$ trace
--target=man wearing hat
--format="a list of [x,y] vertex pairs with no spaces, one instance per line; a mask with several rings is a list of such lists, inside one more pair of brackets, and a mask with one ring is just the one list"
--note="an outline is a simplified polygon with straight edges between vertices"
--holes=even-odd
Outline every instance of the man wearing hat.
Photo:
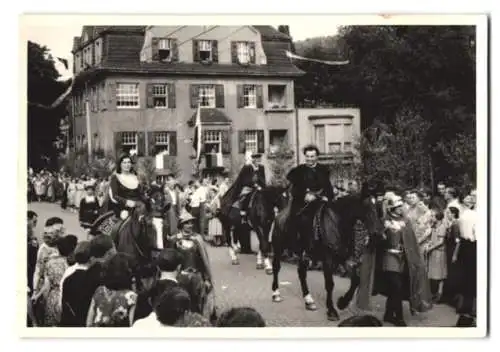
[[257,153],[251,153],[251,163],[244,165],[235,181],[225,194],[221,197],[221,213],[228,215],[230,212],[231,207],[238,208],[240,209],[240,216],[245,217],[249,204],[250,199],[249,195],[255,190],[260,190],[266,186],[266,179],[265,170],[261,162],[261,154]]
[[[363,302],[368,306],[370,298],[372,292],[382,293],[387,296],[384,320],[396,326],[406,326],[403,316],[402,301],[408,299],[411,311],[425,312],[432,307],[430,289],[424,262],[419,249],[416,237],[410,222],[404,215],[402,198],[389,191],[386,195],[386,213],[383,223],[383,238],[378,246],[376,254],[380,260],[375,260],[382,266],[372,268],[372,276],[362,277],[358,294],[358,303]],[[360,305],[361,310],[368,308]],[[374,287],[368,283],[373,282]]]
[[192,311],[199,313],[203,313],[203,308],[205,304],[207,295],[213,288],[212,274],[208,256],[203,239],[200,234],[193,232],[195,218],[185,210],[179,217],[179,234],[170,237],[170,241],[174,249],[178,250],[183,255],[182,269],[178,279],[180,285],[186,289],[191,295],[192,307]]
[[100,208],[99,203],[94,193],[95,191],[95,186],[89,183],[85,185],[85,196],[81,199],[79,211],[79,218],[80,226],[87,231],[91,228],[93,224],[98,217]]

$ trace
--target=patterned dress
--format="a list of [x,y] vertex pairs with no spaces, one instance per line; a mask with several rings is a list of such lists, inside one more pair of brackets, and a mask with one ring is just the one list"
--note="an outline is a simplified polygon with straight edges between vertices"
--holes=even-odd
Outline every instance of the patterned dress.
[[45,318],[45,326],[56,326],[59,324],[61,315],[60,296],[60,282],[68,266],[66,258],[58,255],[49,259],[45,268],[45,277],[49,284],[49,290],[46,295]]
[[137,304],[137,294],[131,290],[122,290],[116,291],[108,289],[104,286],[99,286],[94,294],[93,299],[95,303],[94,308],[94,317],[90,326],[95,327],[130,327],[130,315],[131,309]]

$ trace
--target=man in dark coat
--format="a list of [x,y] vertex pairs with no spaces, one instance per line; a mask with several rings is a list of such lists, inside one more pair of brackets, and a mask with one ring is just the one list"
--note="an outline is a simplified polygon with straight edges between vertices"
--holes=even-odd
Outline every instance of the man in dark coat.
[[[291,220],[296,222],[298,233],[298,245],[297,249],[305,249],[308,255],[313,248],[313,238],[312,234],[313,224],[313,217],[321,203],[319,201],[333,201],[334,195],[330,179],[329,171],[326,166],[317,163],[319,151],[316,146],[310,145],[304,148],[303,152],[306,158],[306,163],[298,166],[292,169],[287,176],[288,181],[292,184],[291,192],[292,196],[291,215]],[[300,256],[304,253],[296,253]]]
[[235,181],[221,199],[221,212],[226,215],[230,215],[231,208],[239,208],[241,216],[245,216],[249,205],[250,195],[255,189],[260,190],[266,186],[266,179],[265,170],[261,162],[261,154],[255,153],[251,157],[251,163],[243,167]]

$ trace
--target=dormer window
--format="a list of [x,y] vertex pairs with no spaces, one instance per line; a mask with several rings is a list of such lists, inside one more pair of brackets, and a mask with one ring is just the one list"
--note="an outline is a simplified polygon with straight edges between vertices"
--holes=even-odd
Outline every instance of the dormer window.
[[161,39],[159,40],[158,49],[159,57],[160,61],[171,61],[172,57],[172,41],[169,39]]
[[199,53],[199,57],[201,61],[211,61],[212,59],[212,41],[206,40],[202,40],[198,42]]
[[256,60],[255,49],[255,43],[251,42],[245,42],[232,42],[231,48],[232,52],[232,62],[242,64],[242,65],[255,64]]

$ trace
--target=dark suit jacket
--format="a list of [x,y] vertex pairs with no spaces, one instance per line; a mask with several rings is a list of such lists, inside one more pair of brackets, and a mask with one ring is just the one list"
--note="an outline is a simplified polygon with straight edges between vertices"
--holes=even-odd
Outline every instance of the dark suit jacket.
[[310,192],[316,192],[322,189],[323,191],[322,195],[326,196],[330,202],[334,199],[333,189],[330,180],[330,174],[328,169],[325,165],[318,164],[313,168],[312,168],[304,164],[296,167],[289,172],[287,176],[288,181],[292,184],[292,191],[291,191],[293,199],[292,204],[292,213],[305,206],[304,198],[309,189]]

